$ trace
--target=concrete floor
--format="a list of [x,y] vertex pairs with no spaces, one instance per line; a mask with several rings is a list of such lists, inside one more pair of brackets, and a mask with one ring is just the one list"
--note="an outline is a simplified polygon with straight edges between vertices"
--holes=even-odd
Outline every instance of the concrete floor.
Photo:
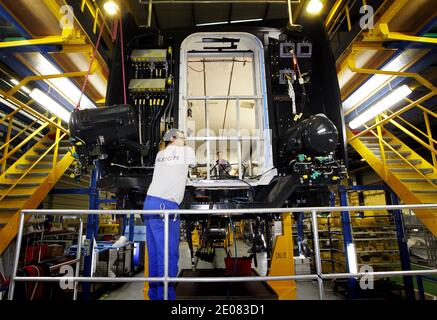
[[[102,296],[101,299],[108,300],[143,300],[143,283],[128,283]],[[318,289],[317,282],[313,281],[297,281],[297,300],[313,300],[318,299]],[[224,259],[227,256],[225,250],[216,248],[215,257],[213,263],[198,260],[197,265],[197,269],[225,268]],[[180,252],[179,269],[191,269],[190,254],[187,242],[180,242]],[[252,267],[261,275],[265,275],[267,270],[267,263],[266,252],[261,253],[257,253],[258,261],[258,266],[256,269],[252,261]],[[345,298],[343,296],[334,292],[330,283],[326,282],[324,285],[324,299],[329,300],[340,300]],[[239,257],[251,255],[247,251],[251,248],[242,241],[237,241],[237,252]],[[136,277],[142,277],[144,273],[140,272]],[[234,245],[230,250],[233,256],[234,253]]]

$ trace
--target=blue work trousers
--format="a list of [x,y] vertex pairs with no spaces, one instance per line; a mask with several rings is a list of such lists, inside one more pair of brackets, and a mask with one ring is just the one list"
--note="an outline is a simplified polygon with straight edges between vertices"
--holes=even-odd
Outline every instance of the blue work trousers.
[[[148,254],[148,265],[149,277],[164,277],[164,218],[159,215],[144,215],[144,219],[146,227],[146,238]],[[180,231],[180,219],[175,217],[173,214],[169,216],[169,254],[168,267],[169,277],[176,277],[178,273],[179,245]],[[177,203],[157,197],[147,196],[144,202],[143,210],[165,209],[178,210],[179,206]],[[149,282],[149,286],[148,295],[151,300],[164,300],[164,285],[160,282]],[[173,285],[170,282],[168,289],[168,300],[175,300],[176,297]]]

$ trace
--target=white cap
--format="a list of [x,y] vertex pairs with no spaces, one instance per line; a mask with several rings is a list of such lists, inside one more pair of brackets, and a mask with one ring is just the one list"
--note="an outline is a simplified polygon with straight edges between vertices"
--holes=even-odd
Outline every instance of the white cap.
[[183,132],[180,130],[174,128],[169,130],[164,134],[163,140],[168,142],[172,141],[173,136],[175,138],[182,134],[183,136]]

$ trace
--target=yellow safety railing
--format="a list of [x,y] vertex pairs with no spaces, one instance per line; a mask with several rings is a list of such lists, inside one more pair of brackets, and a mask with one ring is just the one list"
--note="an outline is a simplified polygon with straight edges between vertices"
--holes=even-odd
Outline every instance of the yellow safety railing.
[[[32,171],[32,169],[40,162],[54,149],[56,156],[59,145],[59,142],[65,137],[68,135],[64,132],[63,134],[57,137],[54,141],[47,149],[37,160],[33,162],[29,168],[23,172],[21,176],[16,180],[14,182],[1,196],[0,199],[1,202],[22,180]],[[53,170],[56,168],[54,167],[51,169]]]
[[[369,126],[365,126],[366,128],[348,139],[348,143],[369,133],[373,134],[379,139],[382,157],[384,163],[384,167],[387,168],[384,157],[384,148],[385,142],[382,138],[382,132],[385,130],[384,125],[390,123],[414,140],[430,152],[433,166],[437,169],[437,151],[435,147],[437,141],[433,136],[430,122],[430,118],[437,118],[436,113],[422,106],[422,103],[433,97],[437,94],[437,88],[427,79],[417,73],[407,72],[400,72],[361,68],[356,67],[355,62],[355,53],[352,53],[347,60],[348,67],[353,72],[372,75],[376,74],[387,75],[394,77],[405,77],[413,79],[429,91],[426,94],[414,101],[405,97],[405,100],[409,104],[394,112],[389,110],[380,114],[375,120],[375,123]],[[425,123],[426,131],[420,129],[403,118],[402,114],[412,109],[418,109],[422,114]],[[395,150],[392,150],[409,165],[416,168]],[[435,186],[428,178],[427,180],[435,187]],[[377,129],[377,134],[372,130]],[[406,125],[415,131],[408,129]],[[423,176],[422,172],[417,172],[419,173]]]
[[[112,33],[111,32],[110,28],[106,22],[104,15],[98,4],[94,1],[86,0],[82,0],[81,7],[81,11],[84,12],[86,7],[89,12],[94,20],[93,27],[93,33],[95,34],[97,31],[97,26],[101,27],[100,28],[104,27],[110,35]],[[99,18],[99,16],[102,20],[100,23]]]
[[348,31],[352,31],[351,9],[354,4],[358,3],[358,5],[365,5],[367,4],[366,0],[357,1],[352,3],[351,5],[350,1],[344,0],[336,0],[330,11],[325,19],[324,24],[329,36],[336,32],[336,31],[343,23],[346,20],[347,27]]
[[[3,114],[0,118],[0,124],[4,124],[8,129],[0,149],[1,154],[0,159],[1,176],[8,170],[8,161],[10,165],[12,157],[25,146],[33,141],[37,143],[51,130],[55,132],[55,139],[40,156],[37,160],[32,162],[29,168],[23,172],[17,171],[20,175],[9,188],[0,195],[1,202],[26,176],[49,152],[53,151],[53,161],[51,170],[55,170],[58,162],[59,141],[68,135],[68,130],[62,126],[62,121],[59,117],[44,115],[31,107],[35,100],[30,99],[26,104],[13,96],[23,85],[30,81],[39,80],[40,76],[33,76],[24,79],[17,85],[7,92],[0,90],[0,95],[7,99],[15,105],[16,109],[8,113],[3,112]],[[28,124],[25,124],[17,118],[18,114],[29,116],[34,119]],[[47,77],[57,77],[59,76],[51,75]]]
[[[7,169],[7,163],[11,158],[13,156],[27,144],[33,140],[38,140],[43,134],[45,129],[49,129],[51,123],[56,124],[55,131],[56,129],[56,139],[60,137],[62,130],[63,136],[68,135],[68,130],[62,127],[61,120],[55,116],[50,118],[32,109],[32,112],[28,112],[23,106],[30,107],[34,100],[30,100],[27,104],[23,104],[13,111],[0,118],[0,124],[7,123],[7,132],[5,139],[0,147],[0,150],[3,154],[0,159],[1,173],[2,175]],[[22,127],[22,124],[15,117],[20,113],[29,114],[37,118],[27,125],[26,125],[21,129],[14,130],[14,127]],[[54,155],[53,168],[55,167],[57,162],[58,147],[57,144],[54,148]],[[50,121],[43,121],[46,119]]]
[[[437,186],[426,176],[410,161],[388,143],[384,139],[384,132],[390,131],[384,126],[388,123],[393,125],[430,152],[430,154],[434,168],[437,169],[437,151],[435,147],[437,141],[433,135],[430,123],[430,119],[437,119],[437,114],[436,113],[424,107],[420,104],[435,95],[431,92],[415,101],[408,99],[409,98],[404,99],[410,103],[408,105],[395,112],[390,110],[383,112],[376,117],[375,118],[375,123],[370,125],[364,125],[365,129],[354,135],[348,139],[348,143],[367,134],[371,134],[378,139],[379,146],[381,154],[381,161],[383,162],[385,175],[386,177],[388,169],[385,153],[386,150],[392,151],[410,167],[414,169],[415,171],[435,188],[437,188]],[[426,131],[422,130],[402,117],[401,115],[412,108],[418,109],[423,115]]]
[[[437,169],[437,164],[436,159],[437,151],[435,148],[435,144],[437,144],[437,140],[433,138],[433,136],[430,124],[430,115],[432,118],[436,118],[437,114],[424,108],[419,110],[422,111],[422,114],[426,128],[426,132],[424,132],[400,116],[397,116],[396,119],[398,119],[407,125],[421,135],[427,139],[424,139],[402,125],[397,121],[393,119],[390,119],[389,122],[425,148],[429,151],[432,161],[433,166]],[[381,117],[385,119],[389,117],[384,113],[383,112]],[[389,109],[388,113],[393,114],[394,112]]]
[[[382,132],[385,130],[382,126],[378,126],[378,132],[377,134],[374,130],[370,129],[368,132],[372,134],[373,136],[377,138],[380,145],[382,158],[383,160],[385,177],[389,176],[388,175],[388,168],[386,160],[384,154],[384,147],[382,146],[386,146],[389,150],[393,152],[409,166],[415,171],[423,178],[435,188],[437,188],[436,184],[419,170],[412,162],[405,157],[397,150],[386,141],[384,139]],[[365,125],[366,129],[366,130],[370,128],[371,127],[369,127]],[[380,135],[379,133],[380,131],[381,133]]]

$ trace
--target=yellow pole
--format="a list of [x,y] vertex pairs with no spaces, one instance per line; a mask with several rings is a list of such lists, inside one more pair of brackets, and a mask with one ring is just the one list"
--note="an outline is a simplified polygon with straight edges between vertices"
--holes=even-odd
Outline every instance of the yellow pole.
[[[387,165],[384,147],[383,142],[382,125],[378,125],[377,127],[377,131],[379,144],[381,154],[381,158],[383,163],[384,171],[384,176],[386,180],[387,176]],[[375,117],[375,121],[377,124],[380,120],[380,117],[379,115]]]
[[[433,141],[431,128],[428,114],[427,112],[423,112],[424,116],[429,142],[430,147],[435,150],[434,147],[434,143]],[[437,167],[436,155],[435,152],[431,152],[432,159],[433,165],[436,169]]]
[[[148,277],[149,275],[148,269],[149,271],[148,262],[148,256],[147,243],[145,244],[144,269],[144,277]],[[144,300],[150,300],[148,295],[148,291],[149,287],[148,282],[146,282],[145,281],[143,290],[144,296]]]
[[[274,246],[272,257],[271,267],[269,272],[269,276],[291,275],[295,275],[294,264],[292,228],[292,221],[290,212],[282,215],[282,235],[277,237]],[[282,281],[269,281],[268,283],[271,288],[277,293],[280,300],[296,300],[296,284],[294,280],[284,280]]]
[[9,143],[12,129],[13,121],[12,116],[9,120],[9,121],[6,138],[5,141],[6,147],[4,153],[5,160],[2,164],[2,168],[1,172],[2,174],[5,172],[6,168],[7,161],[9,149]]
[[[59,140],[60,132],[59,128],[56,128],[56,136],[55,140],[56,146],[55,144],[53,160],[52,170],[55,170],[56,168],[58,154],[59,146]],[[61,124],[61,120],[59,117],[58,122],[59,126]]]

